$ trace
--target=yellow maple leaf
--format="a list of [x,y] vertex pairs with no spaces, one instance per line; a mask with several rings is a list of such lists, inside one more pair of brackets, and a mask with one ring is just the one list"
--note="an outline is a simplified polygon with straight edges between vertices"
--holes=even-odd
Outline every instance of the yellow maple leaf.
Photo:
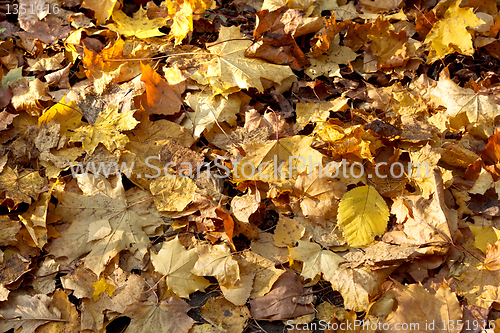
[[128,137],[120,132],[121,131],[131,130],[139,123],[133,116],[135,110],[131,110],[119,113],[119,108],[115,105],[111,105],[106,109],[101,111],[98,116],[95,123],[84,127],[80,127],[74,130],[70,136],[70,142],[82,142],[83,147],[90,156],[92,154],[99,143],[103,143],[106,148],[111,152],[116,149],[123,149],[129,141]]
[[207,72],[201,74],[205,75],[212,89],[217,93],[229,92],[241,89],[256,88],[259,92],[263,92],[264,88],[261,82],[261,77],[277,83],[281,83],[285,79],[295,75],[289,66],[278,65],[269,63],[260,59],[248,58],[244,56],[245,50],[252,44],[252,40],[242,40],[239,26],[232,26],[230,27],[221,27],[217,42],[206,44],[210,51],[214,56],[212,60],[207,64],[208,68]]
[[460,2],[456,1],[448,9],[445,14],[443,19],[436,22],[431,30],[426,37],[424,43],[428,43],[429,54],[427,59],[427,63],[432,63],[437,60],[442,59],[447,55],[456,52],[466,55],[473,55],[474,51],[471,34],[467,31],[467,27],[476,28],[485,23],[474,14],[473,8],[459,8]]
[[193,30],[193,25],[194,13],[198,14],[203,12],[207,9],[212,7],[214,1],[210,0],[166,0],[165,2],[168,10],[168,14],[173,20],[169,37],[175,39],[175,45],[181,44],[183,39],[187,36],[189,32]]
[[435,87],[429,91],[432,102],[438,105],[444,105],[447,109],[444,115],[450,118],[450,127],[454,129],[459,129],[466,126],[469,131],[481,136],[484,140],[494,134],[495,125],[495,118],[500,115],[500,105],[498,105],[492,95],[486,95],[474,92],[474,90],[467,88],[463,88],[458,85],[449,78],[441,77]]
[[151,252],[151,261],[158,272],[166,276],[166,283],[172,291],[180,297],[188,299],[190,294],[198,290],[204,291],[210,284],[206,279],[192,274],[191,271],[197,261],[198,257],[194,249],[186,250],[177,237],[176,238],[164,243],[158,254]]
[[141,7],[134,14],[132,19],[120,10],[114,10],[112,17],[114,24],[108,24],[104,26],[126,37],[135,36],[139,38],[146,38],[166,35],[158,30],[165,25],[165,18],[157,18],[150,20],[147,15],[147,11]]
[[345,261],[345,259],[329,250],[322,249],[320,245],[312,242],[298,240],[298,246],[289,249],[290,253],[290,258],[304,262],[301,274],[305,279],[313,279],[321,272],[326,280],[331,280],[335,271],[338,267],[340,263]]
[[100,278],[102,279],[98,281],[91,284],[94,286],[95,290],[92,296],[94,301],[95,301],[99,300],[100,296],[100,294],[107,291],[110,298],[113,294],[113,291],[117,288],[111,284],[109,284],[104,278]]
[[317,125],[314,130],[314,134],[323,141],[328,143],[330,148],[334,154],[342,155],[350,153],[369,160],[373,162],[373,157],[370,148],[370,141],[364,140],[363,138],[365,131],[362,125],[358,125],[346,128],[344,128],[338,125],[327,122],[322,122]]
[[374,187],[370,186],[360,186],[346,193],[342,198],[339,204],[338,213],[338,225],[342,230],[348,244],[353,247],[363,247],[373,242],[375,236],[380,236],[385,232],[389,218],[389,210],[383,198],[378,193]]

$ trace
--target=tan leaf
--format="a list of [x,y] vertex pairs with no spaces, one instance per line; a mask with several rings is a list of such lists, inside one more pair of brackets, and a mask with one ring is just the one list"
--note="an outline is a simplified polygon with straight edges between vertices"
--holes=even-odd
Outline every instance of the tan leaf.
[[187,333],[196,321],[186,314],[191,308],[185,301],[175,297],[170,297],[163,300],[159,303],[145,303],[141,302],[135,303],[127,308],[123,315],[128,316],[132,320],[124,333],[141,333],[160,332]]

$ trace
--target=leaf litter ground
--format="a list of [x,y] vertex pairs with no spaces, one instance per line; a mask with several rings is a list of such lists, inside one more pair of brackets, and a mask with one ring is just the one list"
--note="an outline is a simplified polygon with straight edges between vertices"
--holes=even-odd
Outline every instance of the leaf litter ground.
[[[500,208],[499,64],[500,15],[496,1],[300,1],[124,0],[22,0],[15,4],[0,2],[0,60],[1,66],[0,111],[0,331],[20,332],[280,332],[287,330],[317,331],[326,325],[328,332],[382,332],[397,331],[500,332]],[[367,327],[341,328],[362,321]]]

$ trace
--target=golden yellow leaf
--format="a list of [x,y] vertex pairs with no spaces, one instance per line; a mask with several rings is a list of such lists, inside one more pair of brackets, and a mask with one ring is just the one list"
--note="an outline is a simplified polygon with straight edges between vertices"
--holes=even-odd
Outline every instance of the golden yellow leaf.
[[214,55],[213,59],[207,64],[208,68],[206,73],[203,73],[206,77],[212,89],[217,93],[225,93],[235,91],[242,89],[255,88],[260,92],[265,91],[260,78],[264,78],[279,84],[285,79],[295,75],[289,66],[285,66],[272,64],[262,60],[253,58],[246,58],[244,55],[246,49],[252,44],[251,40],[242,40],[239,26],[233,26],[229,27],[221,27],[218,40],[213,43],[206,44],[213,56]]
[[181,44],[183,39],[187,36],[189,32],[193,31],[193,25],[194,13],[201,13],[212,6],[213,2],[212,0],[166,0],[166,4],[169,16],[173,19],[171,30],[169,34],[170,39],[175,38],[175,45]]
[[204,291],[210,284],[206,279],[192,274],[191,271],[197,261],[198,257],[194,249],[186,250],[177,237],[176,238],[162,244],[162,247],[158,253],[151,252],[151,259],[156,271],[166,276],[166,283],[173,292],[180,297],[188,299],[190,294],[198,290]]
[[337,44],[330,45],[329,51],[327,55],[321,55],[315,58],[310,58],[311,65],[305,72],[312,80],[319,76],[323,75],[329,77],[341,77],[339,64],[347,64],[351,61],[354,61],[358,55],[350,48],[345,46],[341,46]]
[[486,253],[488,243],[495,244],[500,237],[500,231],[494,227],[490,226],[483,227],[470,225],[469,228],[474,236],[475,240],[473,245],[484,253]]
[[303,241],[298,240],[298,246],[289,249],[290,253],[290,258],[304,262],[301,274],[305,279],[314,279],[318,273],[322,273],[325,279],[330,281],[332,278],[335,271],[338,267],[340,263],[345,261],[345,259],[329,250],[322,249],[320,245],[313,242]]
[[107,290],[109,297],[112,297],[113,293],[113,291],[117,288],[111,284],[106,281],[106,279],[102,278],[98,281],[91,284],[94,286],[95,290],[92,296],[94,301],[95,301],[99,300],[100,294],[106,292]]
[[361,125],[351,126],[353,127],[344,128],[338,125],[327,122],[321,122],[314,128],[314,134],[321,140],[329,144],[329,148],[335,155],[342,155],[350,153],[359,156],[359,157],[373,161],[373,157],[370,148],[370,141],[364,140],[363,137],[365,131]]
[[489,308],[494,302],[500,302],[500,274],[495,270],[490,270],[487,266],[480,264],[476,266],[467,268],[463,276],[458,279],[456,291],[459,296],[463,296],[467,300],[468,304]]
[[139,10],[133,14],[133,18],[131,18],[120,10],[115,9],[113,12],[112,17],[114,24],[108,24],[104,26],[126,37],[134,36],[140,38],[146,38],[166,35],[158,30],[165,25],[165,18],[157,18],[150,20],[147,15],[147,11],[139,6]]
[[492,95],[479,94],[468,88],[463,88],[458,85],[449,78],[441,77],[434,88],[430,90],[430,95],[432,102],[436,105],[441,105],[447,108],[445,115],[449,117],[451,128],[458,130],[464,127],[486,139],[494,134],[494,120],[500,113],[500,105],[496,103]]
[[426,37],[424,43],[428,43],[429,55],[427,59],[427,63],[432,63],[437,60],[442,59],[447,55],[456,52],[466,55],[473,55],[474,51],[471,34],[467,30],[468,26],[473,29],[478,27],[485,22],[478,18],[474,13],[473,8],[460,8],[460,2],[453,2],[446,12],[444,18],[436,22],[431,30]]
[[375,236],[381,236],[385,232],[389,218],[389,210],[383,198],[378,193],[374,187],[370,186],[362,186],[354,189],[346,193],[342,198],[339,205],[337,221],[349,245],[355,247],[362,247],[368,245],[373,241]]
[[90,156],[93,152],[100,142],[112,153],[116,148],[122,150],[129,141],[128,137],[120,132],[123,131],[132,130],[139,122],[133,116],[135,110],[131,110],[119,113],[119,108],[115,105],[111,105],[100,112],[94,124],[80,127],[74,130],[70,136],[70,142],[82,142],[83,147]]

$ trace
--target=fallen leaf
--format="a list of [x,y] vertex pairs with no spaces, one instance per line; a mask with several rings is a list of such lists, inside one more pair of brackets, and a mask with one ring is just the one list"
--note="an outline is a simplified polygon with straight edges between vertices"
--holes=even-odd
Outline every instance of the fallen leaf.
[[100,25],[104,24],[111,16],[115,7],[120,3],[116,0],[103,0],[105,1],[97,0],[84,0],[82,3],[82,7],[89,9],[93,11],[96,19],[97,19],[97,24]]
[[181,95],[184,90],[183,83],[176,85],[169,85],[167,81],[165,80],[148,65],[143,65],[141,62],[141,70],[142,74],[141,79],[146,85],[146,92],[141,101],[142,105],[149,114],[157,114],[172,115],[180,111],[182,103]]
[[303,266],[301,275],[306,279],[314,279],[316,275],[322,273],[325,279],[326,280],[331,281],[332,278],[335,271],[338,267],[340,263],[345,261],[342,257],[329,250],[322,249],[320,245],[312,242],[302,241],[298,240],[298,247],[289,248],[290,254],[290,258],[294,260],[298,260],[303,262]]
[[362,247],[368,245],[373,241],[375,236],[381,236],[386,231],[389,214],[389,210],[384,200],[372,186],[363,186],[354,189],[346,193],[342,198],[339,204],[338,215],[337,220],[349,245],[355,247]]
[[247,322],[250,318],[250,312],[246,306],[235,306],[223,298],[210,298],[201,309],[201,315],[212,324],[220,326],[226,333],[241,333],[245,327]]
[[15,208],[21,202],[31,203],[31,198],[36,199],[42,188],[46,183],[45,179],[40,176],[38,172],[30,171],[27,170],[20,172],[11,169],[10,167],[6,166],[0,174],[0,191],[5,192],[5,198],[12,200],[13,204],[10,208]]
[[230,27],[221,27],[218,40],[213,43],[206,44],[213,56],[213,60],[206,64],[208,68],[204,74],[210,85],[216,94],[231,92],[254,87],[260,92],[265,91],[261,81],[261,77],[279,84],[284,80],[294,75],[290,67],[286,66],[271,64],[259,59],[255,59],[245,58],[244,54],[246,49],[252,44],[251,40],[246,41],[242,39],[239,27],[234,26]]
[[362,266],[358,268],[348,268],[345,264],[341,264],[335,271],[330,281],[332,285],[333,290],[339,291],[344,300],[344,308],[353,310],[357,312],[366,311],[370,303],[379,292],[381,289],[382,284],[397,266],[390,266],[384,269],[370,270],[369,268]]
[[120,10],[114,9],[111,17],[115,24],[108,24],[104,26],[126,37],[134,36],[140,38],[146,38],[166,35],[158,30],[158,29],[164,26],[165,19],[161,18],[157,18],[150,20],[146,14],[146,10],[140,7],[138,11],[134,13],[132,19]]
[[311,298],[304,295],[304,290],[297,278],[296,274],[288,270],[280,276],[273,286],[270,292],[263,296],[250,301],[251,314],[254,319],[261,320],[283,320],[298,317],[307,314],[314,313],[314,307],[308,303],[312,302]]
[[427,58],[427,63],[432,63],[437,60],[442,59],[447,55],[456,52],[466,55],[472,55],[474,51],[471,34],[467,30],[468,26],[473,29],[478,27],[485,22],[478,18],[474,13],[472,8],[460,8],[458,3],[453,3],[447,10],[443,19],[436,22],[426,37],[424,43],[428,44],[429,54]]
[[245,57],[251,57],[260,58],[279,65],[289,65],[292,69],[299,70],[309,65],[309,62],[295,41],[294,35],[302,20],[302,15],[299,10],[289,9],[286,5],[273,11],[264,10],[257,13],[257,25],[253,33],[254,41],[245,51]]
[[228,287],[235,285],[240,278],[240,271],[238,262],[234,259],[228,246],[224,244],[214,245],[215,246],[206,245],[202,247],[197,247],[196,251],[199,257],[191,271],[194,274],[200,276],[212,276],[216,277],[220,285]]
[[129,141],[128,137],[124,134],[120,132],[124,131],[131,130],[139,123],[133,116],[135,110],[131,110],[127,112],[118,113],[118,109],[116,105],[111,105],[106,109],[101,111],[96,121],[93,125],[82,126],[74,130],[69,137],[71,142],[82,142],[82,145],[86,152],[91,155],[100,142],[111,152],[116,149],[123,150]]
[[[87,254],[84,260],[85,266],[91,270],[98,276],[104,269],[106,264],[122,250],[128,249],[138,260],[142,261],[150,242],[145,227],[159,227],[163,222],[157,213],[149,211],[149,207],[153,204],[152,200],[144,200],[152,197],[147,192],[137,189],[132,189],[126,192],[119,178],[113,186],[101,176],[98,183],[94,177],[79,178],[80,188],[85,191],[85,186],[94,193],[83,195],[70,192],[58,193],[59,203],[54,213],[63,217],[62,222],[71,222],[69,228],[61,232],[61,237],[54,240],[49,248],[52,254],[58,257],[66,256],[69,260],[74,260],[82,255]],[[97,187],[99,183],[105,186],[101,190]],[[150,228],[148,232],[155,232]],[[82,238],[82,234],[88,236]]]
[[[53,313],[49,307],[51,300],[49,296],[42,294],[32,296],[28,295],[16,294],[18,295],[11,295],[8,301],[2,303],[0,310],[0,330],[5,332],[13,328],[16,330],[22,327],[22,330],[29,333],[35,332],[38,327],[47,323],[58,321],[62,321],[60,312]],[[8,318],[8,320],[2,318]]]
[[[456,294],[452,292],[445,282],[434,294],[428,291],[418,284],[412,284],[404,286],[396,282],[391,289],[397,300],[398,305],[396,310],[388,316],[385,322],[392,327],[398,323],[401,332],[427,331],[430,329],[432,331],[444,330],[457,333],[461,331],[461,327],[455,323],[461,322],[462,316],[462,311],[458,300]],[[388,332],[392,330],[383,330],[383,332]]]
[[209,284],[205,278],[193,275],[191,271],[199,257],[194,249],[186,250],[177,237],[174,239],[163,243],[162,247],[158,253],[151,252],[151,261],[158,272],[165,275],[166,283],[177,296],[188,299],[190,294],[198,290],[204,291]]
[[193,29],[193,25],[194,13],[201,13],[212,6],[213,2],[210,0],[167,0],[166,5],[168,10],[168,14],[173,21],[169,35],[169,39],[175,39],[175,45],[181,44],[183,40]]
[[122,315],[127,316],[132,319],[125,332],[126,333],[172,332],[173,333],[187,333],[196,321],[186,314],[191,308],[184,300],[174,297],[169,297],[158,303],[147,303],[139,302],[129,306]]

